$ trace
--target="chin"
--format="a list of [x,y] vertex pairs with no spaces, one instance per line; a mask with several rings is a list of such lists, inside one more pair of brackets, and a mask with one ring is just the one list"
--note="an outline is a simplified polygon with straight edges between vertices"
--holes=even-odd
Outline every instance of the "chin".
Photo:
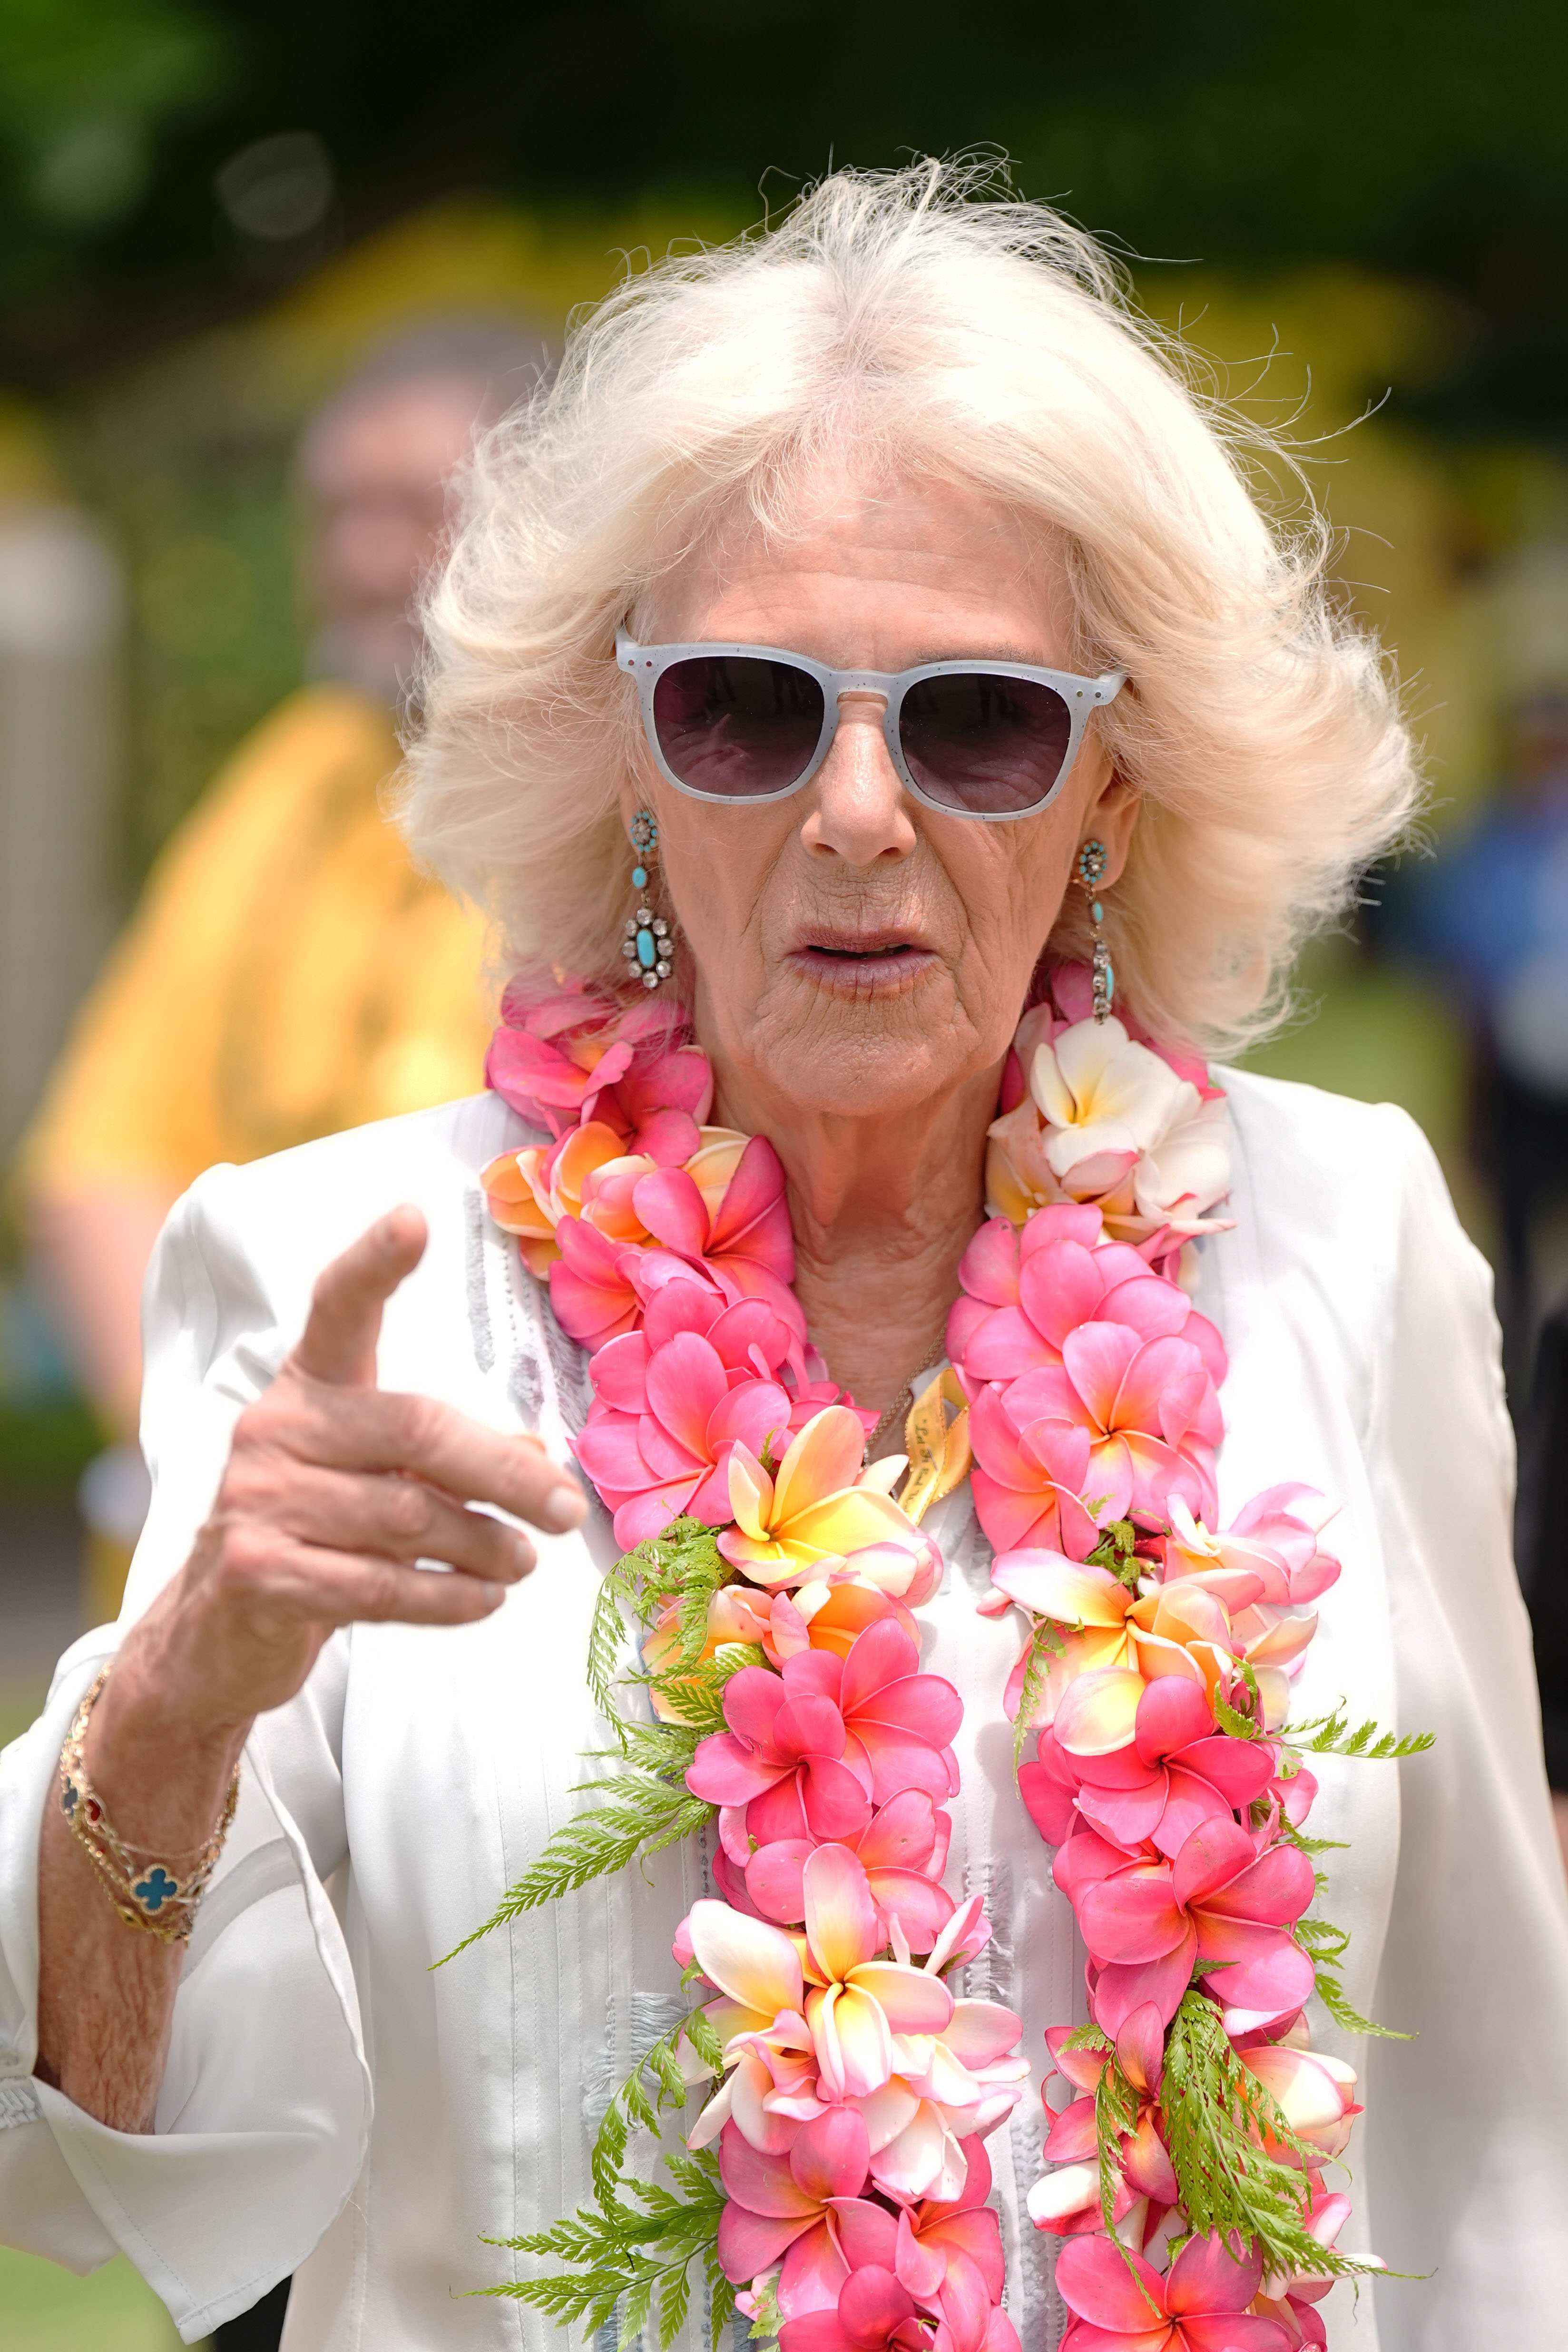
[[825,983],[815,975],[795,976],[767,1025],[773,1034],[765,1055],[773,1082],[784,1091],[815,1110],[855,1118],[896,1114],[960,1081],[969,1065],[972,1038],[945,968],[934,958],[921,974],[834,976]]

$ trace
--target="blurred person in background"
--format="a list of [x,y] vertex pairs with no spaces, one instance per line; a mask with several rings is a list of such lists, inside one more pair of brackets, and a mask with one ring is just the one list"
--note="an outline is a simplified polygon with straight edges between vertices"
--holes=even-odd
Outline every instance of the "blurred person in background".
[[1510,1396],[1517,1415],[1528,1390],[1541,1301],[1537,1261],[1541,1213],[1568,1193],[1568,688],[1536,690],[1511,715],[1511,758],[1506,781],[1478,820],[1442,845],[1435,860],[1411,876],[1390,907],[1395,943],[1440,971],[1460,998],[1472,1038],[1473,1129],[1476,1156],[1495,1200],[1500,1229],[1499,1298]]
[[313,681],[290,697],[242,743],[160,855],[135,914],[85,1003],[19,1155],[20,1189],[30,1241],[88,1394],[115,1444],[89,1469],[81,1497],[89,1529],[89,1622],[114,1617],[147,1490],[135,1435],[141,1377],[140,1294],[152,1245],[173,1203],[200,1171],[467,1093],[477,1083],[489,1026],[479,980],[480,932],[439,885],[418,875],[382,814],[381,788],[399,762],[395,708],[417,651],[410,600],[441,531],[446,479],[475,432],[529,390],[543,345],[514,321],[478,315],[426,324],[380,347],[306,425],[297,468],[309,519],[306,577],[314,620]]

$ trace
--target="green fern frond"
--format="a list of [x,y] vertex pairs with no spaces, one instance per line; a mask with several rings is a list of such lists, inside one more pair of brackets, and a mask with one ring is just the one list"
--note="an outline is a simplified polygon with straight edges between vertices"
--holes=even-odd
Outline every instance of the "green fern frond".
[[[1132,1522],[1125,1518],[1109,1523],[1094,1548],[1087,1556],[1087,1563],[1106,1569],[1130,1590],[1135,1591],[1141,1576],[1148,1571],[1148,1564],[1133,1556],[1138,1532]],[[1088,1506],[1092,1517],[1095,1506]]]
[[[532,1910],[697,1834],[717,1810],[685,1789],[685,1778],[701,1738],[724,1729],[723,1690],[731,1677],[763,1656],[755,1644],[728,1643],[702,1661],[710,1601],[732,1572],[718,1551],[712,1530],[691,1520],[682,1520],[616,1561],[604,1579],[591,1622],[587,1679],[615,1738],[616,1748],[595,1751],[596,1759],[630,1767],[605,1780],[578,1784],[574,1791],[591,1799],[587,1808],[558,1830],[486,1922],[434,1965],[441,1966],[486,1935]],[[680,1612],[674,1658],[654,1672],[617,1675],[629,1633],[626,1619],[646,1630],[673,1601]],[[617,1682],[642,1686],[679,1712],[679,1721],[657,1711],[648,1722],[626,1716],[616,1704]]]
[[658,2185],[616,2179],[595,2192],[598,2202],[542,2231],[488,2242],[564,2265],[540,2278],[506,2282],[481,2293],[526,2302],[560,2326],[582,2326],[585,2336],[595,2334],[620,2306],[622,2337],[633,2336],[653,2319],[661,2352],[667,2352],[685,2323],[692,2291],[691,2264],[700,2261],[710,2307],[710,2339],[715,2350],[734,2310],[734,2292],[716,2261],[717,2231],[725,2202],[715,2157],[704,2150],[695,2155],[666,2156],[662,2163],[679,2194]]
[[752,2291],[757,2308],[757,2316],[750,2330],[749,2340],[753,2342],[776,2343],[783,2322],[778,2307],[776,2278],[765,2274]]
[[1133,2128],[1137,2113],[1137,2095],[1111,2053],[1102,2068],[1095,2092],[1095,2115],[1097,2137],[1100,2199],[1103,2226],[1108,2234],[1115,2234],[1114,2200],[1121,2182],[1120,2137]]
[[649,1857],[700,1832],[713,1816],[717,1808],[691,1795],[684,1787],[640,1771],[587,1786],[596,1790],[601,1801],[566,1823],[551,1837],[542,1853],[505,1895],[489,1918],[434,1966],[442,1966],[484,1936],[526,1914],[602,1876],[616,1873],[636,1859]]
[[1232,1707],[1224,1698],[1216,1685],[1211,1695],[1211,1703],[1218,1728],[1233,1738],[1255,1741],[1262,1736],[1260,1721]]
[[1226,2035],[1218,2006],[1194,1988],[1184,1994],[1167,2034],[1161,2097],[1165,2139],[1188,2223],[1200,2235],[1215,2231],[1259,2246],[1267,2271],[1301,2270],[1341,2276],[1363,2275],[1365,2265],[1321,2245],[1305,2226],[1308,2189],[1305,2170],[1273,2155],[1261,2143],[1265,2135],[1303,2164],[1321,2164],[1321,2153],[1299,2142],[1274,2099],[1242,2063]]
[[1373,1760],[1397,1760],[1428,1750],[1436,1742],[1433,1733],[1420,1733],[1398,1738],[1393,1733],[1379,1734],[1375,1719],[1369,1718],[1352,1729],[1342,1699],[1323,1716],[1287,1727],[1281,1738],[1300,1754],[1334,1754]]
[[1060,1633],[1053,1621],[1039,1616],[1033,1621],[1023,1682],[1014,1727],[1013,1766],[1016,1779],[1021,1765],[1025,1743],[1033,1726],[1033,1717],[1040,1697],[1049,1658],[1065,1654]]

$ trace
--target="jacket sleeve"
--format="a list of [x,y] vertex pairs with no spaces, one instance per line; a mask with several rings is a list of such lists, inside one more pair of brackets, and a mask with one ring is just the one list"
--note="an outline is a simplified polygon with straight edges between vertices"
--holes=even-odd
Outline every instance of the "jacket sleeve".
[[1427,2284],[1389,2280],[1375,2290],[1381,2352],[1555,2352],[1563,2340],[1561,2286],[1554,2275],[1568,2208],[1568,1905],[1547,1795],[1529,1628],[1510,1552],[1513,1458],[1488,1267],[1459,1229],[1430,1148],[1401,1114],[1384,1112],[1404,1132],[1403,1170],[1373,1377],[1369,1462],[1388,1570],[1401,1731],[1431,1731],[1434,1748],[1401,1764],[1399,1871],[1374,2002],[1378,2021],[1416,2036],[1415,2045],[1373,2042],[1368,2058],[1367,2150],[1380,2253]]
[[216,1210],[231,1171],[217,1170],[189,1193],[170,1219],[149,1279],[144,1435],[155,1493],[121,1625],[85,1636],[62,1660],[41,1719],[0,1758],[0,2240],[84,2271],[122,2250],[165,2303],[187,2342],[244,2309],[309,2254],[346,2200],[363,2159],[371,2095],[352,1968],[325,1883],[346,1849],[339,1759],[348,1645],[335,1636],[297,1700],[258,1721],[242,1758],[239,1807],[185,1956],[153,2133],[112,2132],[37,2077],[37,1855],[44,1806],[52,1801],[58,1749],[83,1690],[130,1621],[183,1561],[219,1477],[234,1418],[270,1376],[283,1345],[263,1287]]

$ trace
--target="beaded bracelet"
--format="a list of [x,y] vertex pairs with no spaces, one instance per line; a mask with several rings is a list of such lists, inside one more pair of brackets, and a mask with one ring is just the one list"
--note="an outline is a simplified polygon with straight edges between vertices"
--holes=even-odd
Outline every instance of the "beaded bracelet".
[[110,1670],[106,1664],[86,1693],[64,1743],[59,1759],[59,1802],[67,1822],[105,1885],[115,1910],[125,1923],[171,1944],[189,1938],[199,1902],[209,1883],[237,1808],[239,1769],[233,1774],[222,1816],[215,1831],[185,1868],[176,1869],[145,1850],[130,1847],[115,1831],[87,1775],[84,1763],[85,1735],[91,1713]]

